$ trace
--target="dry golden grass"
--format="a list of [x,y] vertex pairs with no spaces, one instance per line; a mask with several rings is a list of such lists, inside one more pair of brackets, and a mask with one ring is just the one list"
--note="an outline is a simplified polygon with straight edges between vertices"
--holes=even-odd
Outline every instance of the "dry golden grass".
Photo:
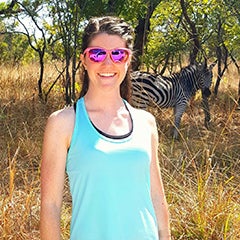
[[[230,71],[220,87],[218,99],[211,99],[210,104],[212,116],[211,131],[206,130],[203,125],[203,113],[200,107],[200,100],[198,96],[192,106],[188,108],[182,120],[181,130],[182,140],[173,142],[170,136],[172,116],[171,110],[152,109],[158,120],[160,137],[160,163],[170,210],[173,239],[207,239],[217,240],[222,239],[235,240],[240,239],[240,192],[239,187],[240,179],[239,175],[240,165],[240,111],[236,111],[237,83],[231,85],[232,82],[239,78],[234,71]],[[38,76],[38,66],[33,66],[17,67],[1,66],[0,71],[0,168],[1,175],[0,202],[0,231],[1,239],[39,239],[39,225],[40,185],[39,180],[42,138],[46,119],[50,113],[64,106],[64,99],[61,93],[61,86],[60,82],[53,90],[46,105],[38,100],[36,88]],[[69,239],[69,227],[71,207],[67,184],[63,208],[62,229],[64,239]],[[48,65],[45,80],[45,87],[53,80],[57,73]]]

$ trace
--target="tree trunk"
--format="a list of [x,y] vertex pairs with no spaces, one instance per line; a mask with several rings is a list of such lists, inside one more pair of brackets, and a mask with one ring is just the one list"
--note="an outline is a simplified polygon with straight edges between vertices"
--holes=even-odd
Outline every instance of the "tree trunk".
[[107,13],[110,14],[116,13],[115,12],[115,1],[113,0],[109,0],[107,4],[108,10],[107,8]]
[[238,91],[238,110],[240,110],[240,80],[239,78]]
[[79,30],[80,14],[81,10],[77,4],[76,9],[76,11],[74,11],[74,17],[73,15],[74,20],[72,20],[76,23],[73,28],[73,48],[72,65],[72,88],[71,97],[74,102],[76,98],[75,86],[76,78],[76,73],[78,68],[77,63],[77,57],[79,33],[78,28]]
[[144,47],[146,43],[149,30],[150,30],[150,19],[154,11],[157,6],[161,1],[157,0],[157,1],[150,0],[152,1],[147,2],[149,3],[149,6],[145,18],[139,18],[137,27],[135,29],[135,33],[136,33],[134,45],[135,59],[133,63],[132,68],[134,71],[139,70],[141,63],[140,57],[143,55],[144,51]]
[[220,84],[221,79],[220,74],[221,76],[221,65],[222,53],[220,45],[219,47],[218,45],[216,49],[217,61],[217,77],[216,82],[214,88],[214,93],[215,97],[216,97],[218,93],[218,89]]
[[134,46],[134,60],[132,66],[132,68],[134,71],[139,70],[140,64],[141,66],[140,56],[144,55],[143,54],[143,48],[145,44],[144,34],[145,28],[146,19],[142,18],[138,20],[138,24],[135,30],[136,34]]
[[186,4],[184,0],[180,0],[181,7],[182,9],[183,15],[186,21],[189,26],[190,30],[189,30],[187,26],[184,26],[186,30],[189,34],[189,39],[192,40],[193,40],[193,48],[190,54],[190,64],[194,64],[195,60],[196,62],[197,55],[199,51],[201,48],[201,44],[198,37],[198,33],[194,22],[190,19],[187,13],[187,9]]
[[[217,96],[218,92],[218,91],[222,77],[224,74],[228,66],[227,61],[229,56],[229,52],[225,44],[224,43],[222,35],[223,35],[221,18],[220,20],[219,18],[217,33],[218,33],[217,38],[218,40],[218,44],[216,49],[217,63],[218,64],[217,77],[216,83],[214,89],[214,95]],[[222,67],[223,65],[223,69]]]
[[40,99],[43,100],[43,96],[42,85],[43,80],[44,68],[44,52],[40,52],[39,50],[38,54],[39,52],[40,64],[40,73],[38,83],[38,94]]
[[70,105],[71,103],[71,80],[69,70],[70,61],[68,59],[66,62],[67,67],[66,65],[66,72],[65,87],[65,99],[66,105]]

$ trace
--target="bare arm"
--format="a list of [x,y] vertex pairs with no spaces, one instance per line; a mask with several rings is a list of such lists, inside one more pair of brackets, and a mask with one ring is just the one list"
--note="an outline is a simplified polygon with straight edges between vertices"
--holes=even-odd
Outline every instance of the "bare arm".
[[153,130],[152,137],[152,151],[151,172],[151,193],[154,207],[157,219],[158,224],[159,238],[162,240],[170,240],[171,238],[170,228],[169,221],[169,214],[168,207],[165,196],[163,184],[159,165],[158,156],[158,134],[156,124],[154,119],[151,119],[151,125]]
[[66,109],[52,114],[48,119],[44,135],[42,154],[41,173],[41,200],[40,223],[40,232],[41,240],[61,240],[60,224],[60,220],[62,200],[64,183],[65,172],[65,168],[67,152],[74,123],[74,115],[70,109]]

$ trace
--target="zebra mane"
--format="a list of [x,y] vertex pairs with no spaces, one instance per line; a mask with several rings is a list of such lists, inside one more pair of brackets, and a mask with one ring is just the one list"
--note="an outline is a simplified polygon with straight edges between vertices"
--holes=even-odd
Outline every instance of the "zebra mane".
[[178,77],[179,75],[179,80],[186,79],[186,76],[195,72],[196,72],[197,68],[197,67],[194,63],[194,65],[191,64],[181,69],[181,72],[180,70]]
[[198,67],[194,64],[195,65],[191,64],[183,68],[178,72],[172,74],[172,76],[173,78],[179,80],[177,81],[182,81],[188,79],[186,78],[189,74],[193,74],[191,73],[196,72],[197,68]]

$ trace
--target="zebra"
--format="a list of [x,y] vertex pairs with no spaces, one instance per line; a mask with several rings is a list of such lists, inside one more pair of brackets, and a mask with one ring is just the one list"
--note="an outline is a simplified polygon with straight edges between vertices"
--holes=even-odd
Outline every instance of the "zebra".
[[144,109],[150,106],[156,105],[161,108],[165,108],[172,107],[174,110],[174,119],[173,138],[178,140],[179,129],[182,116],[185,111],[189,101],[191,98],[200,89],[202,93],[202,104],[205,116],[205,126],[208,130],[209,123],[211,118],[209,109],[208,98],[211,94],[210,88],[212,83],[212,70],[216,63],[217,62],[212,63],[208,68],[206,61],[202,63],[191,64],[170,76],[165,76],[144,72],[136,71],[131,73],[132,83],[132,102],[133,106]]

